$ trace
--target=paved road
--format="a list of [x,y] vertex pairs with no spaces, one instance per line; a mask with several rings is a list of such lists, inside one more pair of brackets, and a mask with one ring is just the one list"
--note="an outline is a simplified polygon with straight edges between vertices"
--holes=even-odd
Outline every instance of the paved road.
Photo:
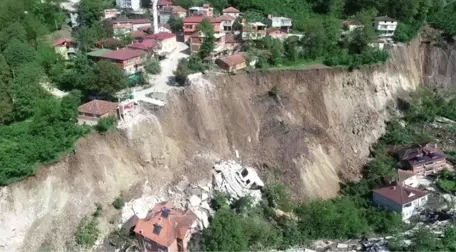
[[165,102],[157,96],[157,99],[152,98],[145,96],[151,93],[163,93],[159,96],[165,97],[168,91],[177,88],[174,86],[174,78],[173,71],[177,69],[178,61],[182,58],[188,57],[189,55],[183,52],[189,47],[184,43],[178,41],[178,47],[165,59],[160,62],[161,66],[161,73],[157,75],[149,75],[149,83],[153,85],[152,87],[141,90],[135,92],[136,99],[142,101],[150,103],[161,106],[165,105]]

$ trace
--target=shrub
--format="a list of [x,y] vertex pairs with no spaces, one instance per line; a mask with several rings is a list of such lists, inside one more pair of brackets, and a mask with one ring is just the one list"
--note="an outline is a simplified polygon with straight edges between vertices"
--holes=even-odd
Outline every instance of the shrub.
[[272,97],[277,98],[279,95],[279,88],[276,86],[275,86],[267,93]]
[[125,203],[120,197],[117,197],[112,203],[113,207],[118,210],[122,209],[124,207]]
[[93,214],[92,215],[93,217],[97,217],[101,216],[102,209],[102,205],[99,203],[97,203],[96,206],[96,208]]
[[113,116],[109,116],[107,117],[101,118],[97,125],[96,124],[95,129],[99,132],[106,132],[116,127],[116,123],[117,121],[115,117]]
[[153,58],[152,58],[148,60],[144,67],[147,73],[152,74],[159,74],[161,72],[161,68],[160,63],[157,59]]
[[93,217],[89,219],[86,218],[82,220],[75,235],[76,243],[81,246],[87,248],[93,246],[98,238],[100,231],[98,227],[98,220],[94,217]]

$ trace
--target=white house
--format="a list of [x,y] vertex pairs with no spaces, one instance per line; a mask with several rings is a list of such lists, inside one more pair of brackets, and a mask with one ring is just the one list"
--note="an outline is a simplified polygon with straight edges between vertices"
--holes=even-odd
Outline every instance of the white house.
[[383,16],[379,17],[374,18],[374,27],[378,34],[379,38],[392,38],[396,29],[397,25],[397,21],[394,19],[387,16]]
[[417,176],[414,172],[409,170],[405,170],[399,169],[398,172],[398,182],[402,184],[403,185],[412,187],[417,188],[419,184],[418,185],[418,180]]
[[116,0],[116,4],[117,8],[124,9],[131,9],[135,11],[138,11],[141,7],[141,0]]
[[236,18],[239,16],[240,16],[241,12],[237,9],[233,7],[230,6],[230,7],[223,9],[222,14],[224,15],[228,15],[233,17]]
[[275,17],[271,14],[270,14],[264,19],[264,23],[269,27],[275,28],[279,28],[286,31],[288,33],[292,25],[292,19],[285,17]]
[[242,39],[245,40],[259,40],[263,38],[267,35],[266,26],[266,25],[260,22],[244,23],[244,19],[243,21],[242,26]]
[[343,26],[345,31],[350,32],[354,31],[361,28],[364,28],[364,25],[359,22],[360,21],[354,20],[347,20],[343,21]]
[[428,197],[427,192],[398,183],[397,185],[390,186],[373,190],[373,199],[374,203],[378,205],[401,214],[403,220],[409,219],[412,216],[417,213],[418,209],[426,204]]

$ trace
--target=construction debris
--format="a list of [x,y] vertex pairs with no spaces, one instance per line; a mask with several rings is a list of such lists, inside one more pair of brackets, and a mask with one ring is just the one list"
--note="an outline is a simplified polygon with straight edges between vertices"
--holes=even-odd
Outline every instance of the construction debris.
[[235,161],[231,160],[227,160],[219,163],[215,165],[212,172],[213,178],[214,189],[221,192],[226,193],[230,195],[232,199],[237,199],[243,197],[250,196],[255,203],[261,200],[261,192],[260,190],[264,185],[262,181],[259,177],[257,173],[253,168],[249,167],[244,167]]

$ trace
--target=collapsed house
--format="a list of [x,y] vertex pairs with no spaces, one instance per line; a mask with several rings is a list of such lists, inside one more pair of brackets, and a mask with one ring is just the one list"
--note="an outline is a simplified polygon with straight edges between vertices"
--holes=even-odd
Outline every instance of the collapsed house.
[[250,196],[255,202],[261,200],[261,193],[260,189],[265,186],[262,181],[259,177],[257,173],[253,168],[249,167],[244,167],[232,160],[228,160],[215,165],[212,172],[213,176],[214,189],[221,192],[228,193],[233,199],[237,199],[243,197]]

